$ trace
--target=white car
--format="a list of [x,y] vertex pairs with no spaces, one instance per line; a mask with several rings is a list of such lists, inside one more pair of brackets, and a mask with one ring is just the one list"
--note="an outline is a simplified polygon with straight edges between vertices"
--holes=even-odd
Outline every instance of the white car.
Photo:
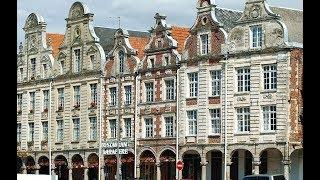
[[245,176],[242,180],[286,180],[284,176],[285,175],[279,174],[272,175],[270,174],[258,174],[254,175],[249,175]]

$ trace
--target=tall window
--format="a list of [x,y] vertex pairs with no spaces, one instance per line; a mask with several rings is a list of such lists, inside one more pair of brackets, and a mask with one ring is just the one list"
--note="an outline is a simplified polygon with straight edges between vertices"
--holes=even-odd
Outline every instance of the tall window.
[[96,106],[97,102],[97,84],[92,84],[90,85],[91,91],[91,103],[94,103]]
[[81,61],[80,57],[81,57],[80,53],[80,49],[76,49],[75,51],[74,49],[75,57],[75,68],[74,66],[75,70],[74,69],[75,73],[79,73],[81,68]]
[[117,103],[117,88],[116,87],[112,87],[111,89],[110,87],[110,104],[111,106],[115,106]]
[[165,80],[166,88],[166,99],[169,100],[174,100],[175,98],[174,82],[174,80],[167,80],[166,82]]
[[154,59],[152,58],[153,59],[149,59],[150,64],[149,65],[150,68],[154,68]]
[[168,137],[173,137],[173,117],[165,117],[165,136]]
[[277,88],[277,69],[276,64],[271,64],[273,65],[269,65],[263,66],[264,78],[264,89],[267,90],[276,90]]
[[30,142],[34,141],[34,123],[29,123],[29,137],[28,141]]
[[95,56],[94,55],[90,55],[91,65],[92,63],[92,69],[95,69]]
[[165,56],[165,65],[168,66],[170,65],[169,58],[168,56]]
[[90,122],[90,140],[96,140],[97,138],[97,122],[96,117],[91,117],[89,118]]
[[49,104],[49,90],[43,90],[43,110],[48,110]]
[[125,129],[126,137],[131,137],[132,136],[131,125],[131,118],[126,118],[124,119],[125,125]]
[[57,120],[57,142],[62,142],[63,138],[63,120]]
[[124,71],[124,53],[121,49],[119,52],[119,67],[120,73],[123,73]]
[[153,102],[154,100],[153,101],[154,91],[153,82],[148,82],[150,83],[145,83],[146,91],[146,101],[149,102]]
[[18,112],[22,111],[22,94],[17,94],[17,110]]
[[17,142],[21,142],[21,123],[18,123],[17,126]]
[[132,93],[131,95],[132,91],[131,93],[131,87],[129,84],[128,86],[124,86],[125,92],[125,105],[130,105],[131,103],[131,99]]
[[47,68],[47,64],[43,64],[43,78],[46,78],[47,76],[47,70],[48,72]]
[[117,134],[116,136],[117,132],[116,127],[116,120],[114,119],[110,120],[109,119],[110,131],[110,137],[112,138],[116,138]]
[[23,80],[23,68],[20,68],[19,70],[20,82],[24,81]]
[[35,108],[35,92],[30,92],[30,112],[34,112]]
[[263,125],[264,123],[263,128],[266,131],[273,131],[277,129],[276,118],[276,106],[272,105],[274,106],[267,106],[263,107]]
[[250,45],[254,48],[258,48],[262,46],[262,28],[259,24],[258,26],[252,26],[251,29],[251,33],[252,45]]
[[75,118],[74,120],[73,118],[73,141],[79,141],[80,135],[80,120],[79,118]]
[[146,118],[145,121],[146,134],[145,137],[148,138],[153,137],[153,120],[150,118]]
[[37,59],[33,58],[29,61],[31,61],[31,77],[35,77],[36,75],[36,60]]
[[48,139],[48,121],[44,121],[43,123],[42,121],[42,141],[47,141]]
[[62,110],[64,106],[64,88],[59,88],[58,91],[58,106],[59,110]]
[[80,107],[80,86],[74,86],[74,107]]
[[220,134],[221,130],[221,122],[220,109],[211,109],[210,111],[211,117],[212,133],[215,134]]
[[244,67],[246,68],[239,68],[237,71],[237,76],[238,88],[238,92],[246,92],[250,91],[250,68],[248,67]]
[[208,48],[209,50],[208,41],[208,34],[202,34],[204,35],[200,35],[201,41],[201,54],[203,55],[208,54]]
[[189,87],[190,97],[197,97],[198,93],[198,73],[190,73],[188,74],[189,82]]
[[195,110],[191,110],[193,111],[187,111],[188,120],[189,134],[190,135],[196,135],[197,133],[197,111]]
[[238,128],[238,132],[249,132],[250,130],[250,111],[249,107],[244,107],[242,108],[237,108],[237,114]]
[[220,96],[221,82],[221,70],[213,70],[215,71],[211,71],[211,77],[212,83],[211,81],[212,85],[211,83],[212,87],[212,96]]
[[64,61],[60,61],[60,74],[64,74],[64,67],[65,69],[64,65]]

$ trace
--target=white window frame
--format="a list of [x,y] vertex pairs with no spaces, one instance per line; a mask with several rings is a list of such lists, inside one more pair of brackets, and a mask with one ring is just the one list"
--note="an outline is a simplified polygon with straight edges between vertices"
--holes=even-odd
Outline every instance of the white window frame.
[[117,104],[117,98],[118,100],[117,93],[118,95],[117,90],[119,88],[116,87],[111,87],[109,88],[110,94],[110,106],[116,106]]
[[269,65],[264,65],[262,66],[263,72],[263,89],[266,90],[277,90],[277,65],[275,64],[267,64]]
[[146,102],[154,102],[154,82],[145,82],[146,96]]
[[237,133],[249,133],[250,131],[250,107],[238,107],[240,108],[236,108],[236,112],[237,126]]
[[114,139],[117,138],[117,120],[115,119],[109,119],[109,124],[110,130],[109,128],[110,132],[110,138]]
[[23,98],[23,94],[22,93],[18,93],[17,96],[17,111],[22,111],[22,106]]
[[42,124],[42,141],[48,141],[48,121],[42,121],[41,126]]
[[124,66],[125,54],[123,50],[120,50],[118,54],[119,62],[119,72],[122,74],[124,71]]
[[125,137],[132,137],[132,127],[130,126],[132,126],[131,122],[132,122],[131,118],[124,118],[125,132]]
[[34,113],[35,109],[35,92],[31,92],[29,93],[30,99],[30,105],[29,103],[30,107],[30,110],[33,110]]
[[197,110],[189,110],[185,113],[187,113],[188,125],[188,130],[187,132],[188,136],[196,136],[197,134],[198,129],[197,128],[197,119],[198,117]]
[[89,139],[93,141],[96,140],[97,140],[97,118],[95,117],[89,117],[90,125],[90,135]]
[[[175,100],[175,83],[174,79],[167,79],[165,80],[166,92],[166,100]],[[168,86],[168,85],[172,85],[173,86]],[[167,83],[171,82],[170,83],[170,84]]]
[[49,90],[43,90],[43,110],[47,109],[48,111],[49,105]]
[[47,78],[48,76],[48,64],[43,64],[43,78]]
[[241,67],[236,69],[237,73],[237,79],[236,77],[237,85],[237,92],[250,92],[251,80],[250,67]]
[[211,82],[212,96],[220,96],[221,94],[221,70],[213,70],[210,72],[211,78]]
[[24,79],[23,74],[23,68],[22,67],[20,68],[19,69],[20,82],[23,82],[23,77]]
[[[260,48],[262,47],[263,37],[262,26],[260,25],[255,25],[250,27],[250,47],[253,48]],[[256,30],[258,31],[255,31]]]
[[29,122],[28,125],[28,136],[29,134],[28,138],[28,142],[33,142],[34,140],[34,122]]
[[92,69],[95,69],[95,55],[90,55],[90,60],[92,65]]
[[190,98],[197,97],[198,95],[198,89],[199,91],[198,87],[199,89],[198,84],[199,86],[198,72],[191,72],[193,73],[189,73],[187,74],[189,82],[189,96]]
[[60,106],[63,110],[64,108],[64,88],[59,88],[57,89],[58,91],[58,109]]
[[90,84],[91,99],[91,103],[95,103],[93,104],[97,105],[97,83],[93,83],[95,84]]
[[30,61],[31,67],[30,65],[31,71],[31,75],[30,73],[31,77],[34,77],[35,79],[36,75],[36,58],[31,58]]
[[145,128],[145,138],[153,138],[154,136],[154,134],[153,130],[154,132],[153,122],[153,118],[151,118],[147,117],[149,118],[144,118]]
[[[175,136],[174,131],[175,133],[174,128],[174,120],[173,116],[166,116],[164,117],[165,137],[173,137]],[[170,122],[170,123],[167,122],[171,121]]]
[[131,101],[132,97],[132,86],[130,85],[126,85],[125,87],[124,85],[125,95],[125,105],[130,105],[132,102],[131,103],[132,99]]
[[55,127],[57,127],[56,131],[57,129],[56,141],[58,142],[62,142],[64,137],[63,138],[64,134],[64,131],[63,133],[64,129],[64,121],[61,119],[60,119],[56,121],[57,126]]
[[262,128],[262,132],[275,132],[277,129],[277,117],[276,105],[270,105],[266,106],[262,106],[262,120],[263,120],[262,124],[263,124]]
[[81,88],[78,84],[78,86],[73,86],[74,94],[74,107],[80,107],[81,99]]
[[75,58],[74,68],[74,72],[76,73],[80,73],[81,69],[81,50],[79,49],[74,49],[74,58],[75,56],[74,60]]
[[64,71],[65,67],[65,63],[62,59],[59,64],[60,64],[60,73],[61,75],[64,74],[64,73],[65,69]]
[[215,108],[217,109],[210,109],[211,125],[211,134],[214,135],[220,135],[221,133],[221,112],[220,108]]
[[[203,33],[205,34],[200,34],[200,51],[201,55],[205,55],[209,53],[209,34],[207,33]],[[206,39],[203,38],[207,37],[206,38]]]
[[79,141],[80,137],[80,118],[74,118],[72,119],[73,127],[73,133],[72,138],[74,142],[75,142]]

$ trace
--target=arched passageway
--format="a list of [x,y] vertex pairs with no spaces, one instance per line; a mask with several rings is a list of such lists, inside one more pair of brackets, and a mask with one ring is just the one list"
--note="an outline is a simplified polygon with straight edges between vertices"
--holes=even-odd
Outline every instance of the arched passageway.
[[45,156],[41,156],[38,161],[39,167],[40,167],[39,170],[39,174],[45,174],[49,175],[49,159]]
[[22,173],[22,169],[23,163],[22,159],[18,156],[17,157],[17,174],[20,173]]
[[183,159],[184,167],[182,171],[182,175],[183,179],[200,180],[201,178],[201,164],[200,166],[201,159],[199,153],[195,151],[188,151],[183,154]]
[[72,158],[72,180],[83,180],[84,178],[84,164],[83,159],[80,154],[75,154]]
[[214,151],[209,151],[206,158],[208,162],[207,167],[207,179],[210,180],[222,180],[222,173],[223,175],[222,169],[223,171],[222,164],[223,160],[222,157],[222,153],[221,151],[213,150]]
[[149,150],[145,150],[140,156],[140,178],[144,179],[145,180],[155,180],[156,178],[156,159],[153,153]]
[[299,180],[303,179],[303,149],[297,149],[293,151],[290,156],[291,167],[290,174],[290,180]]
[[27,173],[28,174],[35,174],[35,161],[33,157],[29,156],[26,158],[26,164],[25,162]]
[[260,155],[260,161],[261,163],[259,167],[259,174],[283,174],[283,170],[284,170],[282,161],[283,159],[282,153],[277,149],[273,148],[269,148],[264,150],[263,150]]
[[253,174],[252,173],[252,165],[253,157],[250,151],[243,149],[233,150],[231,162],[232,162],[230,169],[230,179],[236,179],[234,180],[242,179],[244,176]]
[[105,179],[108,180],[115,180],[115,178],[117,167],[117,157],[114,155],[107,155],[104,157],[105,163],[105,169],[104,167],[105,175]]
[[57,176],[58,174],[58,180],[69,180],[69,172],[67,159],[62,155],[58,155],[54,160],[55,168],[55,172]]
[[93,153],[88,156],[88,180],[98,180],[98,175],[99,161],[99,157],[94,153]]
[[160,162],[161,180],[170,180],[175,179],[176,171],[176,156],[174,152],[168,149],[164,151],[163,151],[160,156]]
[[130,178],[128,179],[133,179],[134,177],[134,158],[135,158],[133,153],[132,152],[128,152],[128,154],[126,154],[122,155],[121,162],[121,167],[122,175],[123,179]]

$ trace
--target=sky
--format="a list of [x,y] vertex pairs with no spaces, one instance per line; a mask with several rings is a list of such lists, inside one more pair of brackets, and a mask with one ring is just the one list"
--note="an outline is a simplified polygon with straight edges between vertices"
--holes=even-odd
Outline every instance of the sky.
[[[195,20],[197,10],[196,9],[196,4],[197,0],[82,0],[81,2],[86,3],[90,10],[94,14],[94,18],[93,22],[94,26],[114,28],[118,28],[118,24],[117,17],[120,17],[120,21],[121,27],[130,30],[147,31],[155,24],[154,17],[155,13],[165,14],[167,17],[167,24],[176,25],[186,27],[191,27]],[[17,0],[17,48],[20,42],[24,42],[24,31],[22,29],[29,14],[34,12],[44,17],[44,19],[47,24],[47,32],[54,33],[65,34],[66,24],[65,18],[67,18],[71,5],[76,1],[74,0]],[[267,0],[267,3],[272,6],[285,7],[303,10],[303,0]],[[216,7],[219,7],[243,11],[245,2],[245,0],[215,0]],[[211,1],[213,4],[214,0]]]

